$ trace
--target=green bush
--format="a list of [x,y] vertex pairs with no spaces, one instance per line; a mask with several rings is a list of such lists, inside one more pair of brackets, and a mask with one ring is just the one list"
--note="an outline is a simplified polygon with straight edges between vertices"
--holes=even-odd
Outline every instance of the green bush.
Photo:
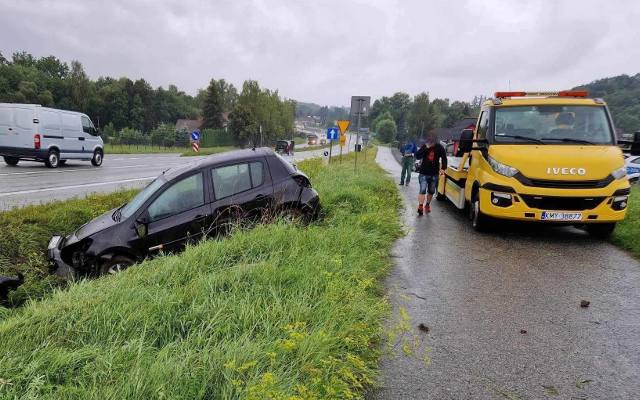
[[233,146],[236,144],[236,140],[233,135],[229,132],[222,129],[203,129],[201,132],[201,139],[200,143],[201,147],[210,147],[229,146]]

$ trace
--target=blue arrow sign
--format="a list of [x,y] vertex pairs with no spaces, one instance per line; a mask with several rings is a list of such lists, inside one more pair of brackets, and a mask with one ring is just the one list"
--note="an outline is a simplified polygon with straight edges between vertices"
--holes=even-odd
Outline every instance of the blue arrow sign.
[[198,130],[194,130],[191,134],[191,139],[194,141],[199,141],[200,139],[200,131]]
[[327,128],[327,139],[330,140],[338,140],[339,138],[339,129],[336,127],[329,127],[331,128]]

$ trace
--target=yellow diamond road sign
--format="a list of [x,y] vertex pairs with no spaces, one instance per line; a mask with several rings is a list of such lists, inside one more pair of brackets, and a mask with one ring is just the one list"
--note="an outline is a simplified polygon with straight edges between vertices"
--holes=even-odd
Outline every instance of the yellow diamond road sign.
[[341,135],[345,135],[349,127],[350,123],[350,121],[348,120],[338,120],[337,122]]

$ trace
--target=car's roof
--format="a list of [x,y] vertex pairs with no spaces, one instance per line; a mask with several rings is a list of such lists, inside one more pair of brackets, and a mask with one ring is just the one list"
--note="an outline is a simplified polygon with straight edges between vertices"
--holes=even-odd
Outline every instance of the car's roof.
[[259,157],[263,157],[275,154],[273,150],[269,148],[263,147],[262,148],[250,149],[245,149],[225,152],[207,156],[201,159],[183,164],[169,169],[163,172],[166,179],[170,180],[191,170],[198,169],[203,167],[214,166],[230,162],[250,160]]

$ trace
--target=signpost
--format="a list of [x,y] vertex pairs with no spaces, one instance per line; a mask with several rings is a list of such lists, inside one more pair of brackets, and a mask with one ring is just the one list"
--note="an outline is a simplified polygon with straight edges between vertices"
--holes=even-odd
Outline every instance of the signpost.
[[336,127],[329,127],[331,128],[327,128],[327,139],[329,142],[329,164],[331,161],[331,157],[333,144],[333,140],[338,140],[340,135],[339,134],[339,129]]
[[357,116],[356,145],[355,160],[354,164],[354,168],[357,172],[357,147],[359,143],[361,117],[365,117],[368,116],[370,105],[371,96],[352,96],[351,101],[351,114],[352,118]]
[[346,133],[348,130],[350,124],[350,120],[338,120],[337,123],[338,127],[340,131],[340,137],[339,141],[340,147],[340,155],[339,160],[341,164],[342,152],[343,148],[346,143]]
[[200,131],[196,129],[197,130],[192,131],[191,136],[192,142],[191,146],[193,151],[197,153],[198,151],[199,153]]

